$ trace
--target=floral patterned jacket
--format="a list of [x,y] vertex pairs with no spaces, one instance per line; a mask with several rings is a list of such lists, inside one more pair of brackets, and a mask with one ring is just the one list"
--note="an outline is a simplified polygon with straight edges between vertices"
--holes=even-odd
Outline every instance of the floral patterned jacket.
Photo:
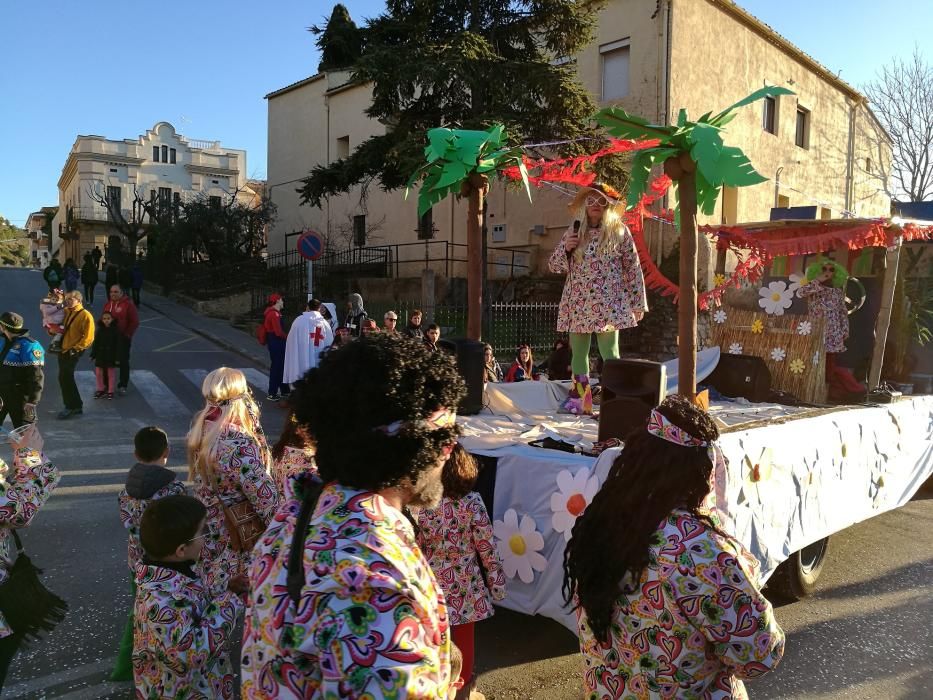
[[677,509],[661,523],[650,544],[649,563],[633,593],[620,596],[613,610],[609,645],[599,643],[588,626],[585,611],[578,609],[578,627],[585,672],[587,698],[612,699],[625,697],[717,700],[747,697],[742,680],[755,678],[774,668],[783,656],[784,634],[774,618],[771,605],[757,588],[757,560],[739,543],[716,532],[690,512]]
[[[0,585],[6,582],[17,557],[16,547],[12,530],[28,526],[60,480],[60,471],[41,453],[23,447],[14,451],[12,473],[4,461],[0,458]],[[10,636],[13,632],[0,613],[0,638]]]
[[446,698],[451,679],[448,621],[443,596],[415,540],[411,522],[376,493],[353,490],[332,482],[325,487],[312,516],[304,548],[304,585],[298,610],[286,594],[287,564],[302,499],[296,494],[315,478],[307,474],[290,481],[286,499],[255,550],[249,578],[251,586],[242,653],[242,690],[244,698],[316,700],[347,697],[371,699]]
[[806,299],[810,316],[824,319],[824,333],[825,353],[840,353],[846,350],[844,344],[849,334],[849,325],[848,312],[845,305],[845,295],[842,289],[821,284],[817,279],[800,287],[797,294]]
[[286,447],[281,458],[274,460],[271,469],[271,474],[278,489],[279,495],[284,498],[287,482],[296,475],[306,472],[317,475],[317,470],[313,450],[294,447]]
[[136,572],[137,589],[134,622],[133,668],[137,699],[183,698],[192,700],[222,698],[234,698],[234,677],[227,647],[242,604],[235,594],[226,592],[213,599],[199,579],[167,566],[140,564]]
[[419,529],[417,539],[443,592],[448,609],[451,625],[461,625],[485,619],[494,614],[493,602],[504,600],[506,593],[504,572],[494,541],[492,524],[479,493],[472,492],[460,499],[443,498],[437,509],[421,509],[417,517]]
[[119,494],[118,499],[121,523],[128,533],[128,565],[131,572],[135,572],[138,565],[142,562],[144,555],[139,536],[139,528],[142,516],[148,506],[152,501],[172,495],[183,495],[187,493],[184,483],[180,481],[174,481],[159,489],[148,499],[134,498],[130,496],[125,488]]
[[220,437],[217,449],[217,465],[213,483],[205,483],[198,473],[194,480],[194,495],[206,506],[209,535],[206,539],[201,565],[208,588],[213,592],[226,590],[228,578],[247,573],[250,561],[250,552],[237,552],[233,549],[220,501],[230,504],[247,499],[266,526],[271,521],[278,503],[278,493],[274,482],[268,471],[271,458],[263,440],[257,440],[234,429],[229,429]]
[[554,273],[566,273],[567,277],[559,306],[557,328],[559,332],[587,333],[616,331],[636,326],[648,309],[643,275],[633,238],[627,230],[624,234],[620,252],[612,255],[598,253],[599,229],[592,229],[581,235],[580,245],[585,247],[583,257],[579,262],[574,254],[567,255],[564,245],[567,238],[573,231],[569,226],[549,259],[549,270]]

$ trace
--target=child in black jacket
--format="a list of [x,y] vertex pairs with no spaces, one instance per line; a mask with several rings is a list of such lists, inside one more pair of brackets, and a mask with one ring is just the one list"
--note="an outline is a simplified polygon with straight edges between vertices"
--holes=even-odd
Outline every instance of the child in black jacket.
[[105,398],[113,400],[116,383],[116,368],[119,363],[119,348],[120,336],[117,326],[112,315],[105,311],[100,318],[91,351],[91,358],[95,360],[96,391],[94,395],[95,399]]

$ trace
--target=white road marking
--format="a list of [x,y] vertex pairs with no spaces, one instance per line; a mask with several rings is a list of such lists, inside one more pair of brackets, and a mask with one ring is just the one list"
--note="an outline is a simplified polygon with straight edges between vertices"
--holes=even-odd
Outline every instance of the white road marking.
[[195,385],[200,393],[204,378],[208,375],[208,370],[192,368],[190,369],[181,369],[180,371],[185,378]]
[[[74,373],[77,386],[83,402],[83,413],[96,418],[111,418],[119,420],[120,418],[117,408],[112,400],[102,399],[94,399],[93,396],[96,391],[96,378],[93,370],[81,370]],[[110,389],[116,394],[116,387]]]
[[[7,685],[4,690],[7,694],[3,696],[9,700],[17,700],[21,698],[35,697],[35,693],[60,684],[81,679],[105,671],[111,670],[116,662],[116,656],[54,673],[13,685]],[[99,693],[93,697],[100,697]]]
[[194,412],[184,405],[175,395],[153,372],[146,370],[134,370],[131,375],[131,382],[133,386],[151,407],[157,416],[161,418],[180,418],[189,419]]
[[[267,391],[268,387],[268,375],[255,368],[237,368],[244,374],[249,384],[261,392]],[[182,369],[180,372],[200,390],[204,380],[209,371],[205,369]]]

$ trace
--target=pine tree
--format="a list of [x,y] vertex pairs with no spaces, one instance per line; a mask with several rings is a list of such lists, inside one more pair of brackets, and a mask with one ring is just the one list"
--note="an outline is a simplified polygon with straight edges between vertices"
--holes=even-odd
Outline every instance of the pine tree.
[[313,26],[308,30],[317,36],[316,44],[321,53],[321,60],[318,66],[318,72],[322,72],[352,68],[359,58],[362,52],[362,33],[352,19],[346,7],[341,4],[336,4],[333,9],[329,20],[324,28]]
[[[480,130],[501,122],[512,139],[528,143],[599,135],[588,122],[596,107],[587,91],[578,81],[573,61],[556,60],[573,56],[590,42],[603,0],[584,2],[567,0],[388,0],[385,13],[368,21],[361,31],[363,50],[355,64],[353,80],[372,84],[373,99],[366,115],[387,125],[387,133],[366,139],[346,158],[313,169],[301,190],[302,202],[319,207],[325,197],[345,192],[361,181],[377,177],[386,191],[401,187],[422,163],[426,131],[438,125]],[[620,162],[609,158],[599,164],[615,183],[622,185]],[[598,140],[562,146],[561,154],[590,152],[599,146]],[[330,39],[322,32],[319,43],[325,54],[331,50]]]

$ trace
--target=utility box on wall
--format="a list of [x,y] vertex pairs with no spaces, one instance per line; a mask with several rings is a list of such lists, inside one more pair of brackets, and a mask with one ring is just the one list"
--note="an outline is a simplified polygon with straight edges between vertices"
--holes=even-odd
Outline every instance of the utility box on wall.
[[507,234],[506,228],[506,224],[494,224],[492,227],[492,235],[491,242],[496,243],[502,243],[506,242]]

